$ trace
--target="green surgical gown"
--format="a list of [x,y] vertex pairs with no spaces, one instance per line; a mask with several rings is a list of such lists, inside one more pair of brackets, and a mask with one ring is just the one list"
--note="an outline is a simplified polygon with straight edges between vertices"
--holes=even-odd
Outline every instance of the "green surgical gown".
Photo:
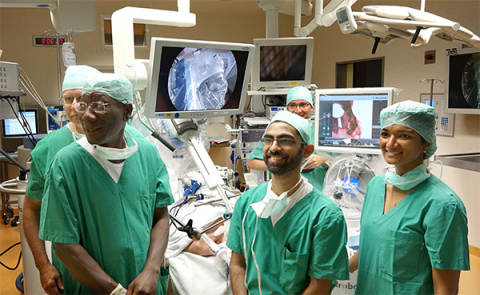
[[71,131],[66,125],[58,130],[54,131],[37,143],[37,144],[31,153],[32,161],[30,166],[30,170],[27,187],[26,194],[29,198],[38,201],[42,201],[45,181],[45,175],[49,165],[56,154],[60,150],[64,147],[74,142],[73,136]]
[[[46,175],[45,193],[42,204],[40,232],[40,238],[56,243],[79,244],[98,262],[105,272],[118,282],[127,287],[143,269],[146,261],[150,240],[150,236],[155,208],[165,207],[173,202],[167,170],[154,145],[145,139],[137,138],[138,151],[124,161],[124,166],[117,184],[98,162],[79,144],[75,143],[57,153]],[[65,294],[92,294],[92,291],[83,286],[63,267],[54,263],[61,272],[65,287]],[[168,278],[163,269],[158,281],[157,294],[166,294]],[[126,137],[129,147],[133,144],[131,137]]]
[[[40,141],[38,143],[31,153],[32,160],[31,162],[26,194],[29,198],[38,201],[42,201],[45,182],[45,176],[48,168],[52,160],[58,151],[74,142],[73,136],[71,130],[66,126],[65,126],[51,133]],[[136,129],[126,124],[125,130],[131,134],[135,138],[144,138],[144,136]]]
[[467,221],[465,209],[463,203],[451,189],[433,174],[408,195],[395,207],[384,215],[384,208],[385,186],[384,175],[380,175],[371,180],[367,188],[361,217],[360,252],[356,294],[433,294],[432,268],[442,269],[463,270],[469,270],[469,258],[467,234]]
[[[302,173],[301,175],[308,179],[309,183],[311,183],[314,187],[320,191],[324,190],[323,189],[325,175],[328,169],[326,166],[322,165],[307,173]],[[251,153],[249,157],[250,160],[258,159],[262,160],[264,159],[263,148],[263,142],[259,141],[257,146]],[[309,144],[314,144],[315,125],[311,125],[311,135]],[[312,154],[316,154],[315,152]]]
[[[244,255],[247,267],[246,272],[246,281],[250,294],[259,294],[259,284],[256,268],[251,251],[253,238],[256,238],[253,249],[260,269],[262,294],[301,294],[308,285],[311,277],[318,279],[344,280],[349,278],[348,257],[346,251],[346,245],[347,235],[344,217],[338,206],[315,188],[295,205],[273,226],[271,218],[257,218],[256,214],[250,205],[263,199],[267,191],[267,184],[263,184],[243,193],[236,203],[227,241],[227,245],[232,251]],[[242,221],[246,213],[245,224],[246,254],[243,245]]]

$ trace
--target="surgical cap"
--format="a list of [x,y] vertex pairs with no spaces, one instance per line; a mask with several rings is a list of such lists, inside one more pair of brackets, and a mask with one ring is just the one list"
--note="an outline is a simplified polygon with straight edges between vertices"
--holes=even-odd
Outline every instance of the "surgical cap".
[[291,89],[290,89],[287,95],[287,100],[286,105],[288,106],[289,103],[295,100],[303,100],[307,101],[312,107],[314,105],[312,97],[312,93],[306,88],[302,86],[297,86]]
[[82,93],[93,92],[97,92],[102,93],[109,96],[114,99],[118,100],[124,104],[133,102],[132,86],[129,80],[122,76],[114,74],[107,73],[103,73],[91,79],[87,79],[84,84]]
[[283,122],[288,124],[295,128],[298,132],[305,143],[310,143],[310,137],[311,129],[309,121],[296,114],[286,111],[280,111],[272,118],[269,124],[266,129],[275,122]]
[[73,66],[69,66],[65,72],[64,80],[63,81],[62,92],[72,89],[82,89],[83,87],[84,80],[94,77],[101,73],[101,72],[89,66],[83,65],[75,65]]
[[416,131],[420,136],[431,144],[430,148],[426,151],[426,159],[430,158],[435,152],[437,148],[435,129],[436,122],[435,121],[435,108],[429,106],[425,104],[419,103],[412,101],[405,101],[393,105],[384,109],[380,114],[381,128],[383,128],[396,124],[408,127]]

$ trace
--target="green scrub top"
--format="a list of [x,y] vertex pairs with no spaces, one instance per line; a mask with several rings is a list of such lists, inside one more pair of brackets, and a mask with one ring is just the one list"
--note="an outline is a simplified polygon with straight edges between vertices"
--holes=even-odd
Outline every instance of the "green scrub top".
[[[57,153],[59,151],[63,148],[74,142],[74,138],[71,130],[66,125],[58,130],[52,132],[40,141],[38,143],[31,153],[32,160],[31,163],[26,192],[26,196],[31,199],[38,201],[42,201],[43,194],[45,183],[45,177],[48,168],[52,160]],[[135,139],[144,137],[138,130],[126,124],[125,130],[131,134]]]
[[[227,245],[232,251],[244,255],[247,267],[246,272],[246,285],[251,294],[259,294],[259,284],[256,266],[251,252],[253,239],[255,238],[253,250],[260,270],[262,294],[301,294],[308,285],[311,277],[318,279],[344,280],[349,278],[348,256],[346,250],[347,233],[344,217],[338,206],[315,188],[295,205],[273,226],[271,218],[257,218],[256,214],[250,205],[263,199],[267,191],[267,184],[263,184],[243,193],[236,203],[227,241]],[[245,221],[246,253],[243,246],[242,221],[247,211]]]
[[[104,271],[116,281],[127,287],[140,273],[145,265],[150,241],[150,236],[155,208],[165,207],[173,203],[167,170],[155,146],[146,140],[137,138],[138,151],[124,161],[124,166],[117,184],[98,162],[79,144],[75,143],[57,153],[47,173],[44,198],[42,203],[40,233],[40,238],[56,243],[79,244],[97,261]],[[53,264],[60,269],[65,288],[65,294],[92,294],[92,291],[80,284],[56,259]],[[157,294],[166,294],[168,277],[163,269],[158,281]],[[127,143],[130,147],[134,142],[127,136]]]
[[38,142],[36,146],[31,153],[32,161],[31,160],[30,170],[26,192],[26,196],[31,199],[38,201],[42,201],[45,181],[45,177],[47,169],[52,160],[59,150],[68,145],[74,142],[73,135],[70,129],[66,125],[58,130],[54,131]]
[[[324,181],[325,175],[328,169],[326,166],[322,165],[307,173],[301,173],[301,175],[308,179],[309,183],[311,183],[314,187],[320,191],[323,191]],[[252,151],[249,157],[250,160],[259,159],[264,161],[263,146],[263,142],[259,141],[257,146]],[[312,123],[311,128],[311,133],[310,140],[309,144],[314,144],[315,127]],[[312,153],[316,155],[316,152]]]
[[361,229],[359,251],[359,263],[356,294],[434,294],[432,268],[442,269],[469,270],[469,258],[467,234],[467,219],[464,205],[457,195],[443,182],[433,175],[423,182],[391,210],[383,215],[384,208],[385,186],[384,175],[380,175],[371,180],[367,188],[361,218]]

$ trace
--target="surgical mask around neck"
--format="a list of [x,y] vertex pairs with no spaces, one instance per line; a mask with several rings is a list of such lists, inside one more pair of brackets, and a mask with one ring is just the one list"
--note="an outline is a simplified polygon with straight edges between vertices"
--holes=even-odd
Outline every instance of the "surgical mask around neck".
[[86,135],[80,133],[75,130],[76,131],[72,132],[74,137],[74,140],[77,140],[82,138]]
[[413,188],[431,176],[427,171],[426,164],[421,164],[412,170],[406,173],[402,176],[388,171],[385,175],[385,183],[392,185],[402,190],[409,190]]
[[272,179],[268,184],[266,196],[260,201],[255,203],[251,204],[252,209],[256,212],[257,216],[261,218],[268,218],[273,214],[280,211],[286,207],[287,203],[287,199],[288,193],[300,184],[302,177],[300,177],[299,181],[289,190],[285,192],[278,196],[271,190],[272,184]]
[[126,148],[120,149],[115,148],[105,147],[95,144],[91,145],[95,148],[95,154],[104,159],[109,160],[124,160],[128,158],[135,153],[138,149],[138,145],[136,141],[129,133],[125,131],[132,139],[134,143],[134,145],[130,147],[128,147],[125,137],[124,137]]
[[[68,123],[71,124],[72,124],[74,131],[72,131],[73,140],[75,141],[84,137],[85,135],[78,132],[76,128],[76,125],[72,122]],[[69,128],[71,131],[70,127]]]

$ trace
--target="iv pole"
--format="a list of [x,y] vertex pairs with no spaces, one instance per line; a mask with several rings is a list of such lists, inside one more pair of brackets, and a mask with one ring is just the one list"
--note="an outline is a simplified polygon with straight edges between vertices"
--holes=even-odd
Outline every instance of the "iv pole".
[[444,83],[444,81],[439,79],[435,79],[431,78],[433,79],[424,79],[420,80],[420,83],[422,83],[426,82],[431,83],[430,95],[430,99],[429,102],[430,106],[434,107],[433,98],[433,93],[434,83],[441,82],[443,85]]

